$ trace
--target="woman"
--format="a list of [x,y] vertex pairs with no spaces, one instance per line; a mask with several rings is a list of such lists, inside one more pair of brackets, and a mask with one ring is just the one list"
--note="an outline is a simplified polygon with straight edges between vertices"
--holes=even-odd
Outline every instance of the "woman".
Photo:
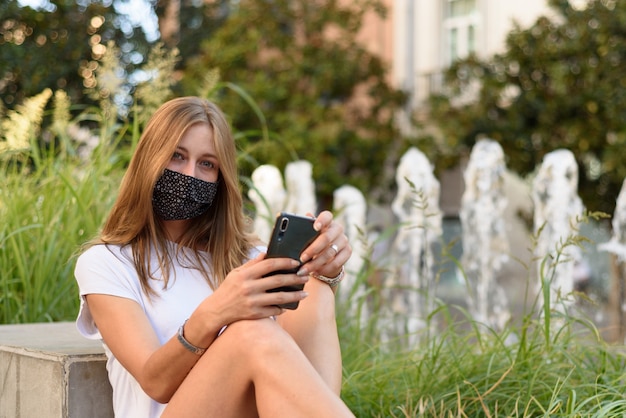
[[[321,234],[301,255],[302,266],[296,274],[264,275],[300,265],[292,259],[264,259],[264,250],[248,232],[237,175],[235,144],[224,116],[214,104],[192,96],[171,100],[157,110],[147,125],[122,182],[118,196],[99,237],[88,245],[77,260],[75,275],[80,288],[81,309],[76,322],[81,333],[91,339],[102,339],[108,359],[107,367],[113,390],[113,405],[117,417],[301,417],[334,417],[353,416],[338,396],[341,384],[341,359],[334,312],[334,286],[343,277],[343,266],[352,252],[343,230],[326,210],[316,218],[314,226]],[[267,293],[267,289],[305,283],[304,291]],[[298,310],[285,311],[276,305],[299,301]]]

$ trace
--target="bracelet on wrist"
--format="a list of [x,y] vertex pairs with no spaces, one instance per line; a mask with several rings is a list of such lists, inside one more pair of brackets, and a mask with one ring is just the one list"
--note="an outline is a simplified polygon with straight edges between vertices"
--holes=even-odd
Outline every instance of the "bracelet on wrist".
[[327,284],[331,287],[336,287],[343,279],[345,275],[345,269],[342,265],[341,270],[337,276],[332,278],[327,277],[323,275],[316,273],[310,273],[310,276]]
[[184,348],[193,353],[197,355],[203,355],[207,348],[201,348],[194,345],[185,339],[184,334],[184,326],[188,320],[184,320],[186,321],[180,327],[178,331],[178,340],[182,345]]

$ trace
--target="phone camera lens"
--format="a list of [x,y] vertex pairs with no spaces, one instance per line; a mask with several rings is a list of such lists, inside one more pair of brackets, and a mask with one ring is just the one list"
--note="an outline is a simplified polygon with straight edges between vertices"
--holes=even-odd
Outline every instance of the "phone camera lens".
[[285,232],[288,226],[289,220],[288,218],[283,218],[281,221],[280,227],[280,231],[283,232]]

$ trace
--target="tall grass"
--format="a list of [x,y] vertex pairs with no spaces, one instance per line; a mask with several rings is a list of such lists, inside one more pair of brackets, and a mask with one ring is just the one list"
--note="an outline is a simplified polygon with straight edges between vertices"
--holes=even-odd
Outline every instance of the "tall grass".
[[[622,352],[601,342],[590,323],[577,332],[572,332],[572,322],[566,322],[547,350],[540,323],[529,321],[515,331],[519,339],[513,343],[508,342],[510,335],[478,332],[473,327],[463,327],[461,323],[452,323],[437,335],[410,350],[399,351],[365,340],[351,339],[353,332],[343,329],[344,378],[343,397],[358,417],[461,417],[620,416],[626,415],[626,399],[623,392],[625,359]],[[440,314],[447,315],[448,308],[442,308]]]
[[[594,323],[574,309],[564,311],[551,305],[548,287],[553,270],[543,271],[542,289],[535,303],[523,317],[500,332],[473,320],[464,307],[446,304],[440,300],[427,320],[438,325],[438,332],[430,333],[427,325],[416,346],[406,348],[401,341],[382,344],[378,328],[383,322],[375,314],[363,330],[359,325],[360,320],[345,315],[349,305],[360,302],[352,300],[339,307],[339,321],[344,363],[343,397],[357,417],[626,417],[626,395],[623,389],[626,379],[626,351],[620,346],[609,345],[602,338]],[[579,238],[565,240],[559,252],[569,245],[576,245]]]
[[115,139],[101,131],[100,143],[92,153],[88,162],[78,157],[76,150],[67,140],[63,146],[63,152],[58,153],[54,146],[43,148],[36,146],[18,152],[4,153],[0,156],[0,220],[0,323],[18,323],[67,320],[75,317],[78,305],[77,291],[73,273],[73,255],[82,243],[95,235],[116,194],[120,178],[123,152],[115,152]]

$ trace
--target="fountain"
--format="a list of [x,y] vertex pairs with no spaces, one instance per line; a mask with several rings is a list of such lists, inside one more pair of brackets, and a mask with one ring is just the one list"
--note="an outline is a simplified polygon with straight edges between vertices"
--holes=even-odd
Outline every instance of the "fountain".
[[352,318],[359,318],[363,326],[367,323],[368,313],[365,297],[367,283],[358,280],[364,266],[365,259],[367,255],[367,239],[366,216],[367,208],[365,198],[356,187],[345,185],[335,190],[333,197],[333,210],[335,214],[335,218],[343,227],[352,247],[353,251],[351,258],[345,263],[346,276],[338,292],[339,299],[344,303],[348,302],[349,313]]
[[263,242],[268,243],[273,226],[277,213],[283,210],[286,199],[286,192],[283,186],[283,181],[281,173],[275,166],[269,165],[262,165],[254,170],[251,177],[253,185],[248,192],[248,196],[255,206],[254,231]]
[[287,163],[285,170],[285,178],[287,193],[287,200],[285,206],[285,211],[301,215],[312,214],[316,214],[317,206],[315,191],[315,184],[312,177],[312,164],[304,160]]
[[407,338],[406,342],[411,346],[418,341],[417,332],[424,328],[424,321],[434,308],[435,281],[433,245],[440,241],[442,230],[442,214],[439,208],[440,185],[433,173],[433,168],[424,154],[415,148],[410,148],[401,158],[396,174],[396,180],[398,191],[391,207],[399,222],[399,227],[392,247],[391,272],[384,284],[385,303],[390,310],[383,336],[386,341],[403,335]]
[[496,281],[497,274],[508,259],[508,243],[503,214],[507,204],[505,189],[505,168],[504,154],[500,145],[492,140],[484,139],[477,142],[473,148],[464,174],[465,188],[461,202],[460,218],[463,231],[462,241],[463,245],[463,255],[461,261],[467,280],[469,310],[475,320],[486,324],[499,330],[503,329],[510,316],[506,294],[502,288]]
[[576,263],[581,262],[582,257],[580,248],[576,245],[568,244],[568,240],[577,234],[584,208],[582,202],[577,193],[578,183],[578,167],[572,151],[561,149],[546,154],[538,172],[533,182],[532,191],[534,206],[534,229],[537,236],[537,245],[534,252],[538,258],[538,280],[536,290],[540,292],[542,282],[550,287],[550,303],[553,308],[563,311],[571,302],[567,297],[571,294],[574,288],[574,270]]

